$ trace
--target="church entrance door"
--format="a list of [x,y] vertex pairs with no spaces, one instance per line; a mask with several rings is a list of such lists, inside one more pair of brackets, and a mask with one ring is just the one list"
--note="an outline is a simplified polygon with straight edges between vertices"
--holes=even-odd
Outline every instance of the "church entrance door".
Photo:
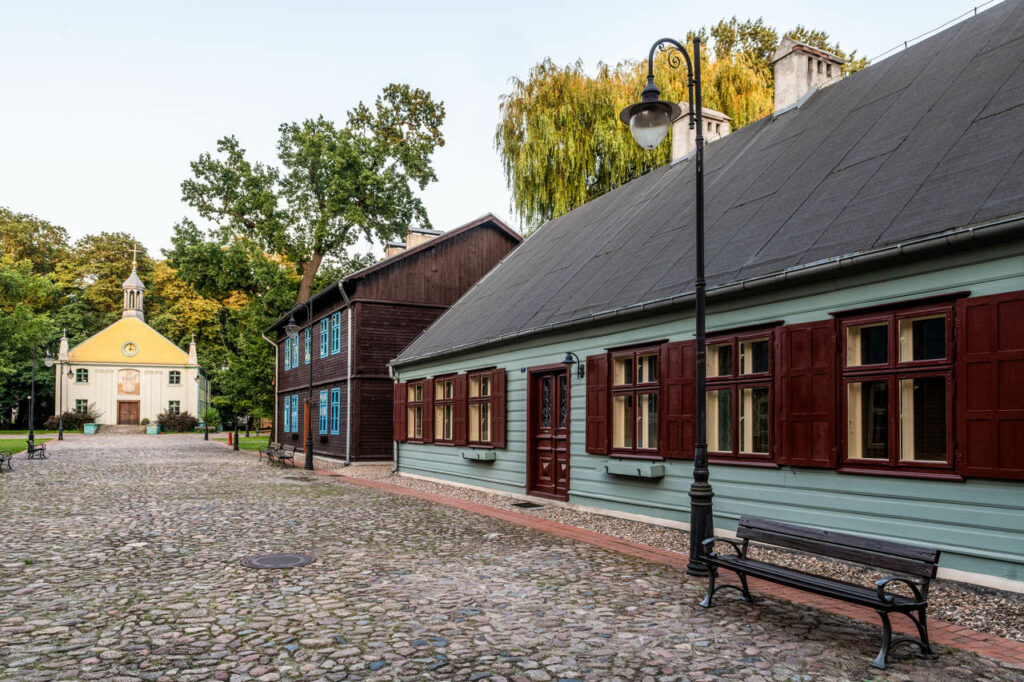
[[140,403],[137,401],[118,401],[117,422],[118,425],[138,425],[140,422]]

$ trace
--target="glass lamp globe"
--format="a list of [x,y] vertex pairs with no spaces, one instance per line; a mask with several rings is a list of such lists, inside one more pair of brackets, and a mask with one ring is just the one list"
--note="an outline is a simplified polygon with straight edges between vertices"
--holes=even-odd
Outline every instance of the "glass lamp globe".
[[298,324],[297,324],[293,315],[291,315],[289,319],[287,324],[285,325],[284,330],[289,339],[295,340],[298,335],[300,328]]
[[631,133],[635,141],[643,148],[649,150],[655,149],[665,138],[668,132],[671,122],[669,106],[661,106],[661,102],[643,104],[630,116],[629,125]]

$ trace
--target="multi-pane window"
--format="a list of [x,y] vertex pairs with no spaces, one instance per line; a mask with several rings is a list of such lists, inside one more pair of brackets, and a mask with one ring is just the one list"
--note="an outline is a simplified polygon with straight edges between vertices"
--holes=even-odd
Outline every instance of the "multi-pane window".
[[291,364],[292,368],[299,368],[299,338],[297,335],[296,338],[292,341],[292,345],[291,349],[292,351]]
[[329,353],[329,341],[330,323],[329,318],[324,317],[320,322],[320,358],[327,357]]
[[292,432],[296,434],[299,430],[299,415],[298,410],[299,396],[294,394],[291,398],[291,420]]
[[171,400],[168,404],[168,413],[172,415],[179,415],[181,412],[180,401],[176,400]]
[[492,435],[492,379],[491,372],[468,374],[468,393],[469,429],[468,440],[470,444],[491,445]]
[[88,410],[88,400],[84,399],[76,399],[74,403],[75,412],[79,414],[85,414]]
[[88,369],[84,368],[79,368],[75,370],[75,383],[88,383],[89,377]]
[[709,451],[716,456],[741,457],[771,455],[772,381],[771,373],[772,357],[772,335],[747,336],[712,340],[707,348],[707,434]]
[[453,440],[454,399],[454,382],[452,378],[439,378],[434,381],[434,442],[449,442]]
[[845,420],[845,458],[847,463],[902,466],[952,465],[951,439],[952,385],[951,325],[952,309],[949,305],[935,308],[882,314],[843,321],[843,397]]
[[319,433],[323,435],[328,433],[328,390],[321,390],[319,394],[319,407],[318,411],[319,419]]
[[305,340],[305,344],[304,363],[308,365],[311,361],[311,328],[307,327],[304,332]]
[[336,354],[341,352],[341,312],[334,312],[331,317],[331,354]]
[[340,434],[341,394],[340,388],[333,388],[331,392],[330,423],[331,434]]
[[177,370],[170,370],[168,373],[168,383],[171,385],[181,385],[181,372]]
[[287,433],[291,432],[291,396],[285,396],[284,401],[283,417],[284,425],[283,431]]
[[611,355],[612,447],[614,452],[656,452],[658,447],[659,372],[657,347],[634,351],[616,352]]
[[290,337],[286,337],[284,344],[284,369],[287,370],[291,369],[291,355],[292,341]]
[[409,440],[421,440],[423,437],[423,394],[424,386],[422,382],[410,383],[407,388],[407,436]]

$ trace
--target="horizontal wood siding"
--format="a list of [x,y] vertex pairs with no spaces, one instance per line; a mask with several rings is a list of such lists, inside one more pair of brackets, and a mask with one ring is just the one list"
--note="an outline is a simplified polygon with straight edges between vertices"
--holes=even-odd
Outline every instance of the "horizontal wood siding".
[[403,349],[444,312],[444,308],[360,302],[354,304],[355,314],[355,342],[353,362],[355,376],[388,376],[388,364]]
[[450,306],[512,250],[516,244],[506,232],[487,226],[481,226],[441,241],[435,245],[396,261],[394,266],[379,270],[359,282],[356,297],[361,299],[397,301]]
[[360,397],[358,403],[360,407],[359,436],[357,445],[354,449],[353,458],[359,461],[380,460],[391,460],[393,456],[393,412],[392,408],[393,394],[393,382],[388,379],[360,379],[353,382],[354,389]]
[[[1024,535],[1020,531],[1020,519],[1024,517],[1024,483],[971,478],[963,482],[838,473],[832,469],[772,468],[712,464],[711,479],[715,492],[715,521],[718,528],[734,529],[741,515],[757,516],[910,542],[931,544],[943,551],[940,566],[1024,581]],[[694,323],[689,312],[640,319],[571,333],[551,334],[446,360],[399,368],[401,380],[497,365],[507,370],[508,442],[491,463],[465,461],[460,454],[469,448],[400,443],[400,471],[524,494],[526,473],[526,367],[559,362],[570,349],[582,358],[614,347],[656,340],[683,341],[693,339]],[[721,304],[709,305],[709,331],[781,320],[790,325],[829,319],[829,312],[967,290],[975,297],[1024,289],[1024,243],[968,252],[879,272],[861,274]],[[692,462],[681,460],[665,460],[667,475],[659,480],[612,477],[603,471],[609,457],[585,453],[585,384],[575,380],[571,392],[571,442],[570,503],[687,522]]]

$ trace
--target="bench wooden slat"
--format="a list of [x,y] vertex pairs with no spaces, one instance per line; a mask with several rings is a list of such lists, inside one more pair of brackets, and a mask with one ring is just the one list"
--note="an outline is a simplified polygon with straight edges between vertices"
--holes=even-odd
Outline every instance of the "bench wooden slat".
[[767,544],[790,548],[925,578],[934,578],[937,571],[937,564],[940,552],[935,549],[826,530],[816,529],[778,522],[742,517],[737,533],[738,537]]

